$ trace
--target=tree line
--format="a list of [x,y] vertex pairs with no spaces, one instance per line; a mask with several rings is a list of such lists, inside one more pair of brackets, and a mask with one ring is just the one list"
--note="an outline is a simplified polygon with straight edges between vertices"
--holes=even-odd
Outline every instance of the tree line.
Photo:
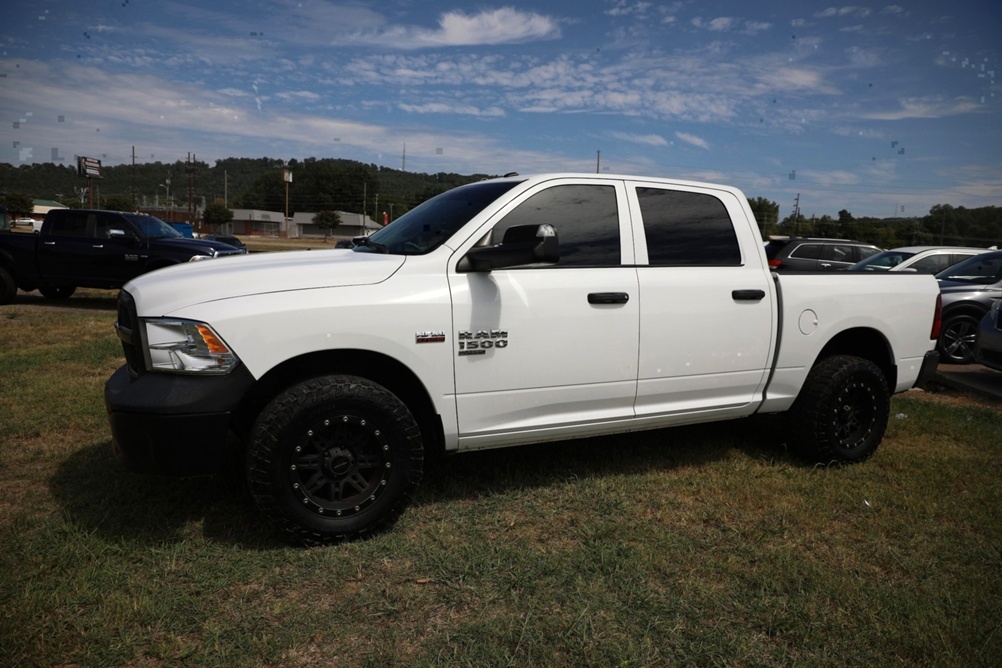
[[419,174],[343,159],[286,160],[265,158],[231,158],[217,161],[211,166],[203,161],[158,162],[104,166],[101,179],[93,179],[94,193],[87,192],[88,180],[78,176],[75,166],[40,163],[16,166],[0,162],[0,196],[21,195],[29,199],[48,199],[73,207],[89,206],[92,194],[95,207],[130,210],[171,207],[177,211],[200,210],[218,200],[230,208],[249,208],[283,212],[286,208],[286,183],[283,178],[284,169],[292,173],[292,180],[288,188],[288,213],[338,210],[365,214],[377,220],[385,212],[395,218],[432,196],[456,186],[490,177],[486,174],[462,175],[453,173]]
[[[245,208],[284,212],[288,201],[288,213],[332,211],[362,212],[381,223],[384,212],[391,221],[432,196],[454,187],[492,176],[487,174],[415,173],[345,159],[313,158],[286,160],[267,158],[228,158],[211,165],[199,160],[104,166],[102,179],[94,181],[94,205],[109,209],[136,210],[166,207],[169,201],[178,212],[191,208],[219,215],[222,209]],[[886,248],[914,245],[956,245],[985,247],[1002,244],[1002,208],[993,206],[970,209],[943,204],[934,205],[926,216],[914,218],[856,218],[846,209],[835,216],[779,218],[779,204],[758,196],[748,201],[763,236],[819,236],[860,240]],[[91,193],[86,192],[87,180],[78,176],[75,166],[40,163],[16,166],[0,162],[0,194],[11,216],[27,214],[31,199],[52,199],[69,206],[89,206]],[[293,175],[286,199],[285,169]]]
[[792,214],[781,220],[778,219],[779,205],[761,197],[748,200],[765,240],[773,236],[809,236],[855,240],[871,243],[882,248],[892,248],[921,245],[967,246],[984,248],[1002,245],[1002,207],[992,206],[975,208],[957,207],[947,204],[935,204],[925,216],[910,218],[896,218],[854,217],[847,209],[840,210],[837,216],[805,217]]

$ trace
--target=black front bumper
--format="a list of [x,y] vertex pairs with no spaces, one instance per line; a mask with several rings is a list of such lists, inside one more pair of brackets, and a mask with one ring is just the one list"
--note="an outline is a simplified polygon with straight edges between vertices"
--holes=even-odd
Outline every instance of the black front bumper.
[[240,366],[227,375],[203,377],[161,373],[148,373],[137,378],[131,378],[127,366],[122,365],[108,380],[105,387],[105,400],[112,434],[114,451],[119,460],[130,470],[169,476],[192,476],[213,474],[221,468],[232,413],[255,380],[244,366]]

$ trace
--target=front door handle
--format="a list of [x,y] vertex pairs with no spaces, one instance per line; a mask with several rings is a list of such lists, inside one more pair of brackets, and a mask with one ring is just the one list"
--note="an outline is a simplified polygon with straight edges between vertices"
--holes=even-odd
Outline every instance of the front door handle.
[[620,292],[604,292],[600,293],[588,293],[588,304],[624,304],[628,302],[629,298],[628,293]]
[[758,301],[765,298],[765,291],[758,289],[749,289],[745,290],[732,290],[732,299],[743,301]]

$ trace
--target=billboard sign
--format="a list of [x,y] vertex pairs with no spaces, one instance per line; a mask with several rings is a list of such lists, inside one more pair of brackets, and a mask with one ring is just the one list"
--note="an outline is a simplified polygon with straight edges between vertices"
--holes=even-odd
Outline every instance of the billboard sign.
[[77,160],[78,172],[78,176],[90,178],[102,178],[101,169],[101,164],[100,160],[86,157],[78,156]]

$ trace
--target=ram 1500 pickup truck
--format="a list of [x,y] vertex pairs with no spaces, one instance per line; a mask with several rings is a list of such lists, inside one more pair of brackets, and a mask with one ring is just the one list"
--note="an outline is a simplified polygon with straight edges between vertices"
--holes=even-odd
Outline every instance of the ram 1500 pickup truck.
[[862,461],[872,455],[885,434],[891,394],[911,389],[935,367],[939,292],[932,276],[912,274],[771,273],[748,201],[738,189],[717,185],[633,176],[555,174],[491,179],[456,188],[423,203],[350,249],[262,254],[156,272],[131,281],[120,293],[116,327],[127,362],[106,382],[105,397],[115,453],[128,469],[182,476],[215,473],[222,465],[229,433],[240,436],[245,474],[259,510],[294,542],[319,545],[356,537],[387,527],[405,507],[422,477],[426,451],[456,452],[788,412],[787,444],[821,463]]
[[62,299],[71,296],[77,287],[120,288],[132,278],[155,269],[196,260],[240,254],[239,250],[222,243],[188,239],[158,218],[143,214],[81,209],[53,209],[47,213],[38,234],[0,234],[0,304],[11,303],[18,288],[27,291],[38,289],[48,299]]

